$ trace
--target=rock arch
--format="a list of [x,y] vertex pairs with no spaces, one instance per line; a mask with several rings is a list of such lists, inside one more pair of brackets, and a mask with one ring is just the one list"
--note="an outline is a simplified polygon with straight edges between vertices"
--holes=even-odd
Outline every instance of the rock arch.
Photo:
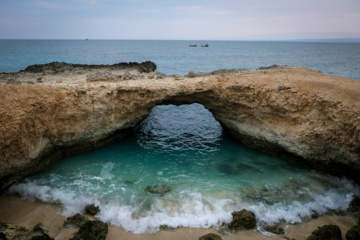
[[360,120],[359,116],[360,82],[348,79],[329,76],[305,68],[290,67],[249,71],[225,71],[197,76],[192,75],[188,77],[166,76],[157,73],[136,71],[136,77],[124,78],[124,70],[110,69],[97,75],[94,80],[94,72],[82,72],[67,71],[48,74],[39,82],[39,73],[13,74],[17,80],[0,86],[0,190],[29,175],[44,169],[54,162],[68,155],[98,147],[122,137],[132,128],[146,117],[154,106],[164,104],[181,104],[200,103],[210,111],[223,128],[245,144],[263,151],[283,156],[321,170],[348,176],[360,183],[360,178],[357,173],[360,168]]

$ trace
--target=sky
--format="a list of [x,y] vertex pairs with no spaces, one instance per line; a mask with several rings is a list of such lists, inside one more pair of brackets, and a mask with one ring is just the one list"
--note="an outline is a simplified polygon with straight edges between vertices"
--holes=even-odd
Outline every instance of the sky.
[[284,40],[307,39],[349,38],[360,38],[360,0],[183,0],[177,1],[163,0],[5,0],[0,0],[0,39],[144,39],[167,40]]

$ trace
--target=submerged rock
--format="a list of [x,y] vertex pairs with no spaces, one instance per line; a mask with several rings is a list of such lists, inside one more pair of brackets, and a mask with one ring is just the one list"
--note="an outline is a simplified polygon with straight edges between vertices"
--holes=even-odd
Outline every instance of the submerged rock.
[[335,225],[325,225],[321,227],[317,227],[319,228],[311,233],[313,234],[311,235],[306,239],[309,240],[340,240],[342,239],[341,235],[341,231],[339,227]]
[[85,224],[85,223],[89,221],[90,220],[86,217],[78,213],[70,217],[68,217],[64,223],[64,226],[73,226],[80,227]]
[[360,238],[360,226],[358,225],[353,226],[350,230],[346,233],[346,240],[359,240]]
[[235,230],[250,229],[254,228],[256,225],[256,219],[254,213],[243,209],[243,210],[236,212],[234,212],[232,213],[233,219],[228,226],[231,230]]
[[84,224],[80,227],[78,231],[71,240],[105,240],[108,232],[108,224],[98,220],[94,220],[96,221],[89,221]]
[[218,166],[218,170],[222,173],[228,175],[235,175],[239,173],[239,170],[238,169],[231,166],[227,164],[225,164],[223,163]]
[[170,187],[166,185],[154,185],[150,186],[147,186],[145,189],[146,192],[154,194],[163,194],[167,192],[171,191]]
[[87,213],[94,216],[95,215],[100,212],[100,208],[99,207],[94,205],[95,204],[89,204],[91,205],[87,205],[85,208],[86,213]]
[[265,226],[264,229],[265,231],[270,232],[276,234],[284,234],[284,230],[283,228],[276,225],[274,226]]
[[159,229],[160,227],[160,230],[169,231],[173,230],[176,228],[166,225],[160,225]]
[[210,233],[206,234],[200,237],[199,240],[222,240],[222,238],[218,235],[213,233]]

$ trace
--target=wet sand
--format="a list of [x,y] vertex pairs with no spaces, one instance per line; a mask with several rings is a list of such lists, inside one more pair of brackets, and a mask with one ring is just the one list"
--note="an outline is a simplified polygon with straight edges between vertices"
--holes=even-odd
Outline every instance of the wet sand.
[[[26,201],[15,195],[9,196],[0,195],[0,221],[3,221],[23,226],[31,230],[37,223],[42,222],[49,230],[49,235],[57,240],[70,239],[77,230],[76,228],[66,228],[62,226],[66,218],[61,214],[62,210],[60,205],[45,203],[38,201]],[[327,224],[334,224],[339,226],[342,232],[343,239],[345,239],[346,232],[353,226],[357,224],[357,214],[346,212],[345,216],[331,215],[320,216],[319,218],[293,225],[284,223],[285,235],[263,235],[259,230],[241,231],[227,235],[221,235],[222,239],[227,240],[235,240],[239,239],[246,240],[255,239],[259,240],[266,239],[294,239],[298,240],[305,239],[319,226]],[[120,239],[124,240],[166,240],[170,239],[175,240],[197,240],[201,236],[208,233],[216,233],[220,235],[215,229],[179,228],[171,231],[160,231],[153,234],[135,234],[127,232],[120,227],[113,226],[109,226],[109,230],[106,240],[116,240]]]

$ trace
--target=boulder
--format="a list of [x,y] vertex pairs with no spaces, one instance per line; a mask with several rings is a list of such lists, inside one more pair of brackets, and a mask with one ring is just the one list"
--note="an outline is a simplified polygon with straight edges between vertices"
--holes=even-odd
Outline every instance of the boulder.
[[69,226],[81,227],[83,225],[90,220],[86,217],[78,213],[70,217],[68,217],[64,223],[64,226],[68,227]]
[[0,240],[55,240],[47,234],[48,230],[40,223],[36,225],[32,231],[22,226],[20,226],[3,222],[0,221]]
[[318,229],[312,232],[312,234],[306,239],[309,240],[342,240],[341,233],[341,231],[339,227],[335,225],[325,225],[321,227],[318,227]]
[[222,238],[218,235],[213,233],[210,233],[206,234],[200,237],[199,240],[222,240]]
[[346,233],[346,240],[359,240],[360,238],[360,226],[358,225],[353,226],[350,230]]
[[42,224],[44,223],[39,223],[36,225],[35,226],[33,230],[34,232],[38,232],[37,231],[42,233],[44,234],[48,234],[49,232],[49,230]]
[[95,204],[89,204],[91,205],[87,205],[85,208],[86,213],[87,213],[94,216],[95,215],[100,212],[100,208],[99,207],[94,205]]
[[16,224],[11,224],[3,222],[0,221],[0,239],[9,240],[27,240],[29,239],[31,235],[31,231],[22,226],[14,225]]
[[243,210],[235,212],[232,213],[233,219],[228,226],[230,228],[228,229],[234,230],[251,229],[255,227],[256,225],[256,219],[254,213],[243,209]]
[[89,221],[84,224],[80,227],[78,231],[71,240],[105,240],[108,232],[108,224],[98,220],[94,220],[96,221]]

